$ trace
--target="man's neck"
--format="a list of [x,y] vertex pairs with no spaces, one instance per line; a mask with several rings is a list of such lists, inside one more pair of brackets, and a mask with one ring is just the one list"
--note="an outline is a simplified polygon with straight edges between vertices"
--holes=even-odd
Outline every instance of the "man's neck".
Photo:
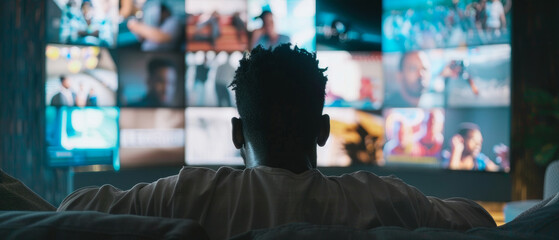
[[245,166],[248,168],[252,168],[260,166],[267,166],[269,167],[286,169],[295,173],[300,173],[316,168],[316,148],[303,152],[293,152],[285,153],[287,152],[275,153],[264,153],[264,151],[256,151],[250,146],[245,146],[242,151],[243,158],[245,162]]

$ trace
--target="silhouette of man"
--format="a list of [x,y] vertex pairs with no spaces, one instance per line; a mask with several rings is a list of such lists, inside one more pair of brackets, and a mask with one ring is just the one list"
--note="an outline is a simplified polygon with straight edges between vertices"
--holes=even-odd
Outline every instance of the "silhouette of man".
[[271,227],[293,222],[306,222],[325,225],[344,225],[362,229],[367,229],[379,226],[400,226],[410,229],[421,227],[432,227],[466,229],[478,226],[494,227],[496,223],[487,212],[474,202],[459,198],[444,200],[425,196],[415,188],[394,177],[379,177],[369,172],[361,171],[334,177],[326,177],[316,168],[317,158],[316,146],[324,146],[329,135],[329,115],[322,115],[327,77],[318,66],[316,55],[285,43],[273,49],[255,48],[241,60],[232,83],[240,118],[232,118],[232,139],[235,146],[241,153],[246,167],[243,171],[225,167],[214,170],[204,168],[184,167],[178,175],[164,178],[150,184],[142,183],[125,192],[108,185],[98,188],[86,188],[78,190],[65,199],[58,210],[92,210],[104,212],[195,219],[205,228],[211,239],[224,239],[254,229]]
[[76,95],[75,93],[71,91],[72,81],[71,79],[63,75],[60,78],[61,86],[62,86],[60,91],[52,97],[51,101],[51,105],[54,106],[75,106],[76,104]]

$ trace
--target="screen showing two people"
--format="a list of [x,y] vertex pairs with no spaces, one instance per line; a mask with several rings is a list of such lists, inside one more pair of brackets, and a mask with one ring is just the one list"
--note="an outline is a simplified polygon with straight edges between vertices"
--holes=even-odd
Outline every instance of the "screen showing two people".
[[331,115],[331,134],[326,146],[318,149],[318,166],[356,166],[367,165],[490,171],[509,171],[510,99],[510,18],[511,0],[368,1],[352,0],[348,2],[303,0],[144,0],[48,0],[46,104],[47,108],[47,140],[51,166],[111,164],[117,168],[172,165],[243,165],[240,154],[229,140],[231,135],[230,118],[237,116],[234,92],[228,87],[245,52],[258,45],[270,47],[289,42],[317,53],[320,67],[328,67],[324,113]]

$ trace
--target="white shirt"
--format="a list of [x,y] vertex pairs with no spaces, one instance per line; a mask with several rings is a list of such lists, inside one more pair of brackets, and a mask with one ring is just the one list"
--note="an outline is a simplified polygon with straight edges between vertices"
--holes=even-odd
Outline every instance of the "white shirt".
[[501,15],[504,14],[504,8],[501,2],[499,1],[490,1],[486,3],[486,11],[487,17],[486,22],[486,26],[490,28],[500,28],[501,26]]
[[74,97],[72,91],[69,89],[62,87],[61,91],[60,92],[62,95],[66,100],[67,106],[74,106]]
[[325,225],[344,225],[362,229],[367,229],[379,226],[400,226],[410,229],[421,227],[434,227],[460,229],[466,229],[478,226],[493,227],[495,223],[491,216],[481,207],[472,201],[459,198],[444,200],[425,196],[415,188],[394,177],[379,177],[369,172],[361,171],[336,177],[327,177],[317,170],[311,170],[298,174],[282,169],[261,166],[255,168],[240,170],[225,167],[215,170],[202,168],[184,167],[179,174],[158,180],[150,184],[141,183],[124,192],[107,184],[99,188],[82,188],[69,195],[61,204],[57,211],[72,210],[92,210],[120,214],[131,214],[177,218],[195,219],[205,228],[211,239],[225,239],[252,229],[267,228],[293,222],[306,222]]

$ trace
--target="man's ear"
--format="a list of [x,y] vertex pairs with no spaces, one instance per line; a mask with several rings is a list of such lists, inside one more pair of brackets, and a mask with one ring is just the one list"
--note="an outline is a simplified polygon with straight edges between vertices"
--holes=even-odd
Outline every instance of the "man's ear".
[[241,119],[234,117],[231,119],[232,127],[232,140],[234,144],[234,145],[237,149],[241,149],[245,142],[243,131],[242,123]]
[[319,133],[317,139],[317,144],[322,147],[323,146],[325,145],[330,133],[330,119],[329,115],[325,114],[320,117],[319,126]]

